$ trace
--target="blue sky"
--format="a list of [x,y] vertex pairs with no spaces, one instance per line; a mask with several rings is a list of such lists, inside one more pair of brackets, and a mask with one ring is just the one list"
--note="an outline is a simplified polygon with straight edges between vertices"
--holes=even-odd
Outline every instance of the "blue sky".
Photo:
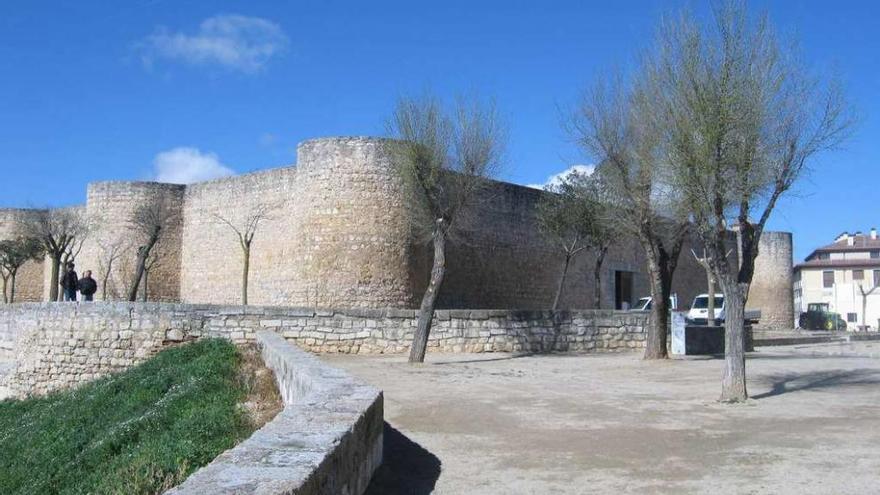
[[[5,2],[0,16],[0,208],[83,203],[87,182],[99,180],[182,179],[228,172],[243,172],[294,163],[296,143],[307,138],[336,135],[380,135],[396,97],[430,90],[444,97],[466,92],[495,97],[511,129],[504,179],[523,184],[538,183],[574,164],[587,163],[559,129],[560,109],[572,105],[580,91],[610,69],[626,67],[650,38],[660,14],[686,6],[705,13],[705,3],[639,0],[552,2],[484,2],[448,0],[441,2],[309,2],[144,0],[124,2],[80,1]],[[880,7],[869,1],[781,1],[752,1],[753,9],[767,9],[780,32],[799,38],[806,59],[819,69],[835,67],[842,74],[862,121],[845,149],[817,160],[813,171],[778,208],[769,227],[795,232],[796,259],[845,230],[864,230],[880,225],[876,204],[880,172],[880,98],[876,95],[880,84]]]

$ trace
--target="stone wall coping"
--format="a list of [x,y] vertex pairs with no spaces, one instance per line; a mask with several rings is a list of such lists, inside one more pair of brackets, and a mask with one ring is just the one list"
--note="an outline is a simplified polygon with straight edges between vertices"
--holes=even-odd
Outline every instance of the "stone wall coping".
[[[92,303],[76,302],[24,302],[3,306],[8,309],[49,309],[63,305],[75,305],[86,311],[93,309],[100,311],[101,309],[146,311],[161,310],[177,312],[197,312],[202,311],[224,315],[253,315],[262,316],[277,315],[301,317],[327,316],[340,315],[365,318],[416,318],[419,310],[411,309],[381,308],[370,309],[354,308],[323,308],[288,306],[254,306],[152,302],[105,302],[97,301]],[[518,319],[551,318],[561,318],[577,316],[594,316],[643,315],[649,312],[636,310],[582,309],[564,309],[560,310],[540,309],[440,309],[435,311],[435,319],[463,318],[468,319],[485,319],[499,317]]]
[[255,335],[266,365],[273,370],[285,407],[275,418],[244,441],[223,453],[208,465],[196,471],[180,485],[165,493],[176,495],[253,493],[268,494],[362,494],[368,485],[373,472],[381,462],[383,433],[383,398],[380,390],[360,382],[345,372],[324,363],[314,356],[295,347],[273,332],[261,331]]
[[185,190],[187,186],[186,184],[180,184],[155,181],[146,181],[112,180],[103,180],[101,181],[97,181],[89,182],[87,187],[92,188],[121,187],[127,186],[134,187],[148,187],[152,189],[161,189],[179,191]]
[[328,143],[384,143],[394,142],[394,139],[379,136],[359,135],[342,135],[340,136],[326,136],[306,139],[298,143],[298,148]]

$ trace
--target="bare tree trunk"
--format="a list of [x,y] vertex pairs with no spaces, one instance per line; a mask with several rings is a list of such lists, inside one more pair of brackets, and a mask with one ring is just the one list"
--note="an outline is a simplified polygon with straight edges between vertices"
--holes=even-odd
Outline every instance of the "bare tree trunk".
[[102,301],[106,301],[107,299],[107,286],[110,275],[110,273],[109,268],[108,270],[104,275],[103,279],[102,280]]
[[7,296],[7,290],[8,278],[6,277],[0,277],[0,280],[2,280],[2,287],[3,303],[6,304],[10,303],[10,302]]
[[[10,304],[15,302],[16,281],[17,275],[17,270],[12,272],[10,278],[10,294],[8,300]],[[4,295],[5,293],[5,286],[4,288]]]
[[409,363],[424,363],[428,340],[437,298],[445,275],[445,264],[446,232],[439,226],[435,231],[433,238],[434,253],[432,270],[429,284],[423,296],[420,308],[417,328],[414,336],[409,358]]
[[707,282],[708,292],[707,315],[707,326],[715,326],[715,297],[714,299],[715,291],[715,281],[710,269],[707,268]]
[[594,309],[601,309],[602,291],[602,268],[608,248],[604,247],[598,251],[594,271],[594,281],[595,285],[594,298]]
[[867,302],[867,297],[873,293],[877,288],[877,286],[872,287],[869,291],[866,292],[863,285],[859,285],[859,289],[862,297],[862,328],[866,333],[869,328],[867,321],[867,314],[866,310]]
[[567,252],[565,256],[563,268],[559,281],[556,293],[554,299],[552,307],[553,310],[557,310],[559,302],[564,286],[571,259],[571,254]]
[[108,282],[110,278],[112,271],[113,259],[112,258],[108,261],[108,265],[102,279],[102,300],[105,301],[107,300],[107,290]]
[[142,302],[147,302],[148,298],[148,288],[149,270],[145,269],[143,273],[143,285],[142,298]]
[[243,245],[243,259],[242,282],[242,290],[241,297],[242,305],[248,305],[248,285],[249,273],[250,245]]
[[671,292],[671,280],[659,269],[650,269],[649,273],[652,298],[652,306],[650,318],[650,325],[647,333],[645,354],[644,358],[649,360],[664,359],[668,358],[667,343],[667,334],[669,322],[669,296]]
[[746,386],[744,343],[744,312],[745,296],[748,292],[748,284],[730,282],[733,286],[724,291],[726,312],[725,323],[725,365],[722,377],[722,389],[721,402],[744,402],[748,397]]
[[136,267],[133,280],[128,292],[127,299],[132,302],[136,301],[141,281],[144,275],[145,270],[146,256],[147,258],[146,250],[141,250],[142,252],[138,254],[136,262]]
[[59,274],[61,259],[61,255],[53,252],[50,257],[51,261],[51,268],[49,284],[49,301],[57,301],[59,297]]
[[[73,262],[72,257],[72,251],[66,251],[61,259],[60,264],[60,269],[65,270],[65,274],[69,263]],[[61,302],[64,301],[64,291],[60,291],[63,292],[58,294],[57,301]]]
[[159,239],[159,231],[155,230],[150,236],[146,245],[139,249],[136,264],[135,275],[128,293],[128,301],[134,302],[137,298],[137,295],[140,282],[146,270],[146,263],[151,251]]

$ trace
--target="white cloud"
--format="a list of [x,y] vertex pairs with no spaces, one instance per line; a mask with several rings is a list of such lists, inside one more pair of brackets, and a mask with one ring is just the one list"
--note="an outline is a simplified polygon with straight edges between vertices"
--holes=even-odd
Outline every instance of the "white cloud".
[[257,72],[274,56],[282,52],[288,43],[288,39],[279,25],[266,19],[239,15],[218,15],[204,20],[195,33],[172,32],[161,27],[138,45],[143,49],[142,58],[145,65],[151,66],[155,59],[165,59],[187,63],[193,65],[217,65],[233,70],[238,70],[249,73]]
[[234,171],[220,162],[218,156],[213,153],[204,153],[196,148],[188,147],[178,147],[157,154],[154,160],[155,180],[159,182],[182,184],[204,181],[227,176],[234,175]]
[[544,184],[528,184],[527,187],[538,189],[543,189],[548,186],[557,186],[561,184],[561,181],[571,173],[579,173],[589,175],[593,173],[595,169],[595,165],[589,165],[577,164],[579,165],[574,165],[559,173],[549,176]]

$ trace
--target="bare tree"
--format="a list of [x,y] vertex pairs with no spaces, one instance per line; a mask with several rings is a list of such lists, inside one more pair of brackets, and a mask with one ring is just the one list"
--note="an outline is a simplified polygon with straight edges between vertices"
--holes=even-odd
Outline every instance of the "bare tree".
[[143,302],[147,302],[149,297],[149,288],[150,274],[153,273],[154,269],[161,267],[166,259],[168,254],[159,249],[161,243],[161,239],[151,251],[144,263],[144,268],[142,277],[141,300]]
[[73,246],[84,238],[88,229],[88,224],[84,216],[72,209],[64,208],[62,209],[45,209],[33,210],[25,219],[22,226],[25,237],[35,239],[42,245],[45,252],[51,261],[51,269],[49,283],[49,301],[57,301],[59,296],[59,278],[61,262]]
[[3,284],[2,289],[4,303],[15,303],[16,278],[18,272],[23,265],[29,261],[35,261],[40,259],[44,254],[43,247],[40,242],[35,239],[29,238],[19,238],[11,240],[4,240],[0,241],[0,278]]
[[138,244],[134,275],[128,291],[127,301],[136,301],[140,284],[143,278],[147,263],[153,250],[166,234],[168,229],[178,216],[178,212],[164,197],[160,197],[146,203],[137,208],[133,213],[130,223]]
[[596,257],[593,274],[595,287],[594,298],[594,307],[601,308],[601,269],[608,250],[616,235],[615,221],[608,213],[609,204],[603,196],[603,189],[598,178],[582,172],[572,172],[556,184],[549,185],[545,188],[547,192],[538,203],[537,216],[539,227],[543,234],[559,247],[564,256],[562,270],[552,306],[554,310],[558,309],[559,303],[571,262],[576,255],[588,249],[595,251]]
[[[824,83],[803,70],[796,55],[779,44],[766,18],[751,19],[741,1],[730,1],[714,5],[714,25],[700,25],[685,15],[679,21],[667,23],[660,32],[660,48],[652,62],[656,109],[667,125],[668,156],[676,186],[683,193],[696,230],[707,250],[710,266],[725,296],[725,365],[722,380],[721,401],[738,402],[747,399],[744,346],[744,308],[752,281],[760,238],[770,216],[780,198],[797,182],[817,153],[834,148],[844,140],[853,122],[840,88],[832,82]],[[733,228],[738,231],[739,256],[729,259],[725,256]]]
[[229,227],[237,236],[242,252],[241,302],[243,306],[248,304],[248,293],[251,247],[253,239],[260,224],[264,221],[269,219],[271,213],[277,206],[269,204],[258,204],[252,208],[244,217],[242,223],[235,223],[223,216],[215,214],[214,216]]
[[599,162],[595,173],[600,176],[614,216],[621,231],[635,237],[644,252],[652,299],[650,323],[647,333],[645,359],[667,359],[667,331],[669,323],[669,304],[673,279],[682,247],[688,231],[687,214],[682,210],[677,192],[668,183],[668,168],[662,158],[662,123],[652,108],[652,88],[648,71],[643,67],[629,84],[620,79],[597,85],[593,90],[585,94],[569,125],[568,131],[583,150]]
[[[708,296],[707,305],[707,325],[714,326],[716,322],[715,314],[715,303],[716,283],[714,274],[712,270],[712,264],[705,249],[702,257],[697,255],[695,251],[691,248],[691,252],[695,259],[703,268],[706,273],[707,279]],[[726,257],[731,254],[731,250],[728,250]]]
[[432,97],[426,96],[419,99],[400,99],[389,122],[389,131],[396,140],[390,141],[388,147],[398,168],[408,203],[412,229],[417,238],[430,239],[433,244],[433,261],[429,282],[421,302],[418,323],[409,357],[409,362],[423,362],[437,299],[445,276],[447,239],[473,205],[500,163],[504,132],[494,105],[485,105],[475,101],[459,100],[453,118],[447,115],[439,101]]
[[862,326],[865,331],[867,331],[869,327],[867,320],[867,298],[877,290],[879,286],[875,284],[869,289],[866,291],[863,282],[858,285],[862,301]]
[[102,300],[106,301],[113,271],[114,264],[123,257],[127,253],[128,247],[124,241],[120,239],[104,242],[99,242],[98,245],[100,251],[99,268],[101,270],[102,282]]

